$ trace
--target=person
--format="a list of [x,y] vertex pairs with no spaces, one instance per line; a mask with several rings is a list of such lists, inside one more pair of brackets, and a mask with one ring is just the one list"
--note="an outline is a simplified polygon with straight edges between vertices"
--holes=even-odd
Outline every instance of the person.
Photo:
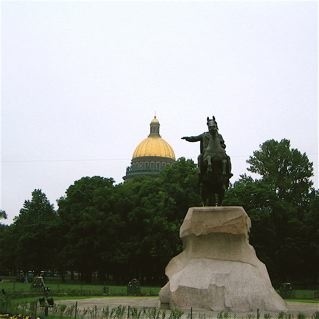
[[[202,180],[203,174],[205,173],[204,168],[204,155],[206,150],[211,147],[211,143],[213,135],[219,140],[220,146],[224,151],[225,157],[222,161],[222,172],[224,176],[228,179],[233,175],[231,172],[231,164],[230,157],[226,153],[226,145],[223,137],[218,131],[218,126],[214,116],[213,115],[212,119],[207,118],[208,131],[196,136],[185,136],[181,138],[189,142],[200,142],[200,153],[198,157],[198,161],[199,173],[200,180]],[[208,168],[212,168],[209,166],[212,164],[210,160],[208,163]]]

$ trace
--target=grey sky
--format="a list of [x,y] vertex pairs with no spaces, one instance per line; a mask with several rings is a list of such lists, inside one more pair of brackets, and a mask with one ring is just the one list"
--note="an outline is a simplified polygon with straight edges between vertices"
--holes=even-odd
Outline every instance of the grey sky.
[[1,209],[6,210],[10,223],[36,187],[42,189],[53,204],[74,181],[84,176],[100,175],[121,182],[136,145],[149,134],[149,124],[155,112],[161,124],[161,135],[173,148],[177,158],[182,156],[196,160],[200,146],[180,140],[181,136],[198,134],[206,130],[206,116],[215,115],[233,163],[234,181],[247,170],[246,159],[267,139],[290,139],[292,147],[306,153],[315,166],[317,187],[318,144],[317,65],[317,2],[278,1],[260,2],[167,2],[50,1],[44,2],[2,1],[2,95],[1,106],[2,146]]

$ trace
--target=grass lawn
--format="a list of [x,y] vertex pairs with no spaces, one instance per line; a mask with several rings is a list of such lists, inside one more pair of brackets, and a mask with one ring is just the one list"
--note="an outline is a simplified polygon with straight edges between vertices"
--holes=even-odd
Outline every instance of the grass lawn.
[[294,295],[294,299],[314,299],[314,290],[293,290]]
[[303,303],[311,303],[318,304],[319,306],[319,300],[317,299],[285,299],[286,301],[290,302],[294,302],[298,303],[296,302],[300,303],[298,302]]
[[[46,286],[50,288],[49,295],[55,299],[53,300],[74,299],[79,299],[95,297],[112,296],[127,296],[127,287],[123,286],[92,284],[70,283],[53,282],[47,281]],[[31,283],[27,283],[4,281],[0,281],[0,292],[4,289],[5,293],[9,296],[12,301],[27,302],[34,301],[43,296],[43,293],[41,289],[35,289],[31,287]],[[292,298],[287,298],[286,301],[292,301],[310,303],[318,303],[319,300],[314,298],[314,290],[294,290],[293,293]],[[141,287],[141,296],[158,296],[161,287]]]
[[[67,283],[45,282],[46,286],[50,289],[49,294],[53,296],[77,296],[75,297],[84,296],[127,296],[127,287],[125,286],[106,285],[96,284]],[[5,281],[0,281],[0,292],[3,288],[7,294],[14,295],[42,295],[41,289],[32,288],[30,283],[13,282]],[[159,294],[160,287],[141,287],[141,295],[146,296],[155,296]]]

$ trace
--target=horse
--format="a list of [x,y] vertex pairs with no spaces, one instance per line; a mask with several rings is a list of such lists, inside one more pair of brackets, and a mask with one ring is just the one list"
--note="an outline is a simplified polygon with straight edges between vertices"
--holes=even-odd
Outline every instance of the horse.
[[203,153],[201,161],[200,176],[200,190],[202,202],[203,206],[221,206],[223,201],[225,191],[228,186],[229,182],[227,176],[227,161],[228,157],[225,150],[221,145],[219,137],[217,132],[209,133],[209,139],[208,144]]

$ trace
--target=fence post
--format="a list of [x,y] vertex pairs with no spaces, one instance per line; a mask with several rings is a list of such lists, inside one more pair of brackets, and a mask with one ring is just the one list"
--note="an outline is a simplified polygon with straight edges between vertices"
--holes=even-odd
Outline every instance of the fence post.
[[37,318],[37,310],[38,300],[36,300],[35,303],[35,310],[34,317]]
[[75,307],[74,318],[76,319],[77,315],[77,308],[78,304],[76,300]]
[[48,315],[48,305],[45,305],[44,310],[44,314],[46,318]]

